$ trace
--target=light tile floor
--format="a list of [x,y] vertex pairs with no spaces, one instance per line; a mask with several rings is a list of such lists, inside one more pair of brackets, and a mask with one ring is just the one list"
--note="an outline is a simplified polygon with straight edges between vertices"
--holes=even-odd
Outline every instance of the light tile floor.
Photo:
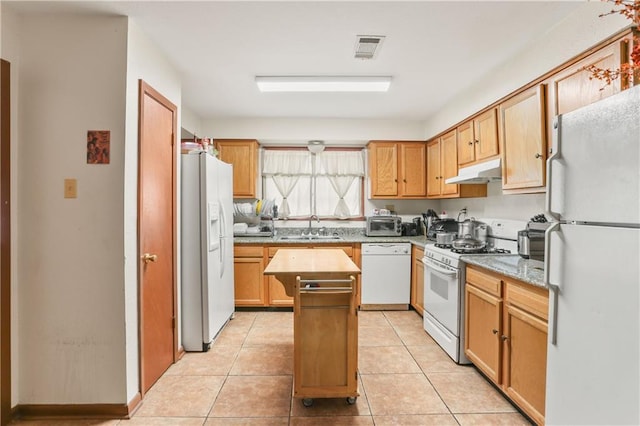
[[315,399],[312,407],[304,407],[299,399],[292,399],[293,316],[291,312],[237,312],[234,319],[227,324],[208,353],[188,353],[168,370],[149,391],[131,420],[63,420],[15,421],[20,425],[150,425],[204,425],[208,426],[229,425],[378,425],[531,425],[525,418],[471,366],[460,366],[454,363],[423,330],[421,317],[414,311],[359,311],[359,397],[354,405],[347,404],[345,398],[329,399]]

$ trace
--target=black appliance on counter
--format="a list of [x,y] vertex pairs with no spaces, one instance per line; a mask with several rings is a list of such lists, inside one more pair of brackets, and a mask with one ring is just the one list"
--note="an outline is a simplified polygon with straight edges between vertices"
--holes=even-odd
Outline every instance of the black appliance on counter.
[[445,219],[437,219],[433,221],[431,227],[427,231],[427,239],[436,240],[436,234],[439,232],[450,232],[457,233],[458,229],[458,223],[455,219],[451,218]]
[[410,223],[403,222],[401,225],[402,232],[402,236],[417,236],[424,235],[423,221],[421,217],[414,217]]

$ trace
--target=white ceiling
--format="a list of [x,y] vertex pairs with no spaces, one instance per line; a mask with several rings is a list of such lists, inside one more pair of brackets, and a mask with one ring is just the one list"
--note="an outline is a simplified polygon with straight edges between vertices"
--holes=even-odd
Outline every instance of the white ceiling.
[[[183,75],[183,105],[203,119],[266,117],[426,119],[450,100],[559,22],[579,6],[581,2],[571,1],[497,2],[419,1],[406,2],[392,1],[319,2],[301,1],[270,2],[173,1],[111,2],[80,1],[63,3],[22,1],[8,4],[24,13],[47,12],[116,13],[130,16],[166,54]],[[254,82],[255,75],[392,75],[392,89],[387,93],[360,94],[260,93]],[[376,59],[369,61],[353,59],[356,35],[385,35],[386,39]]]

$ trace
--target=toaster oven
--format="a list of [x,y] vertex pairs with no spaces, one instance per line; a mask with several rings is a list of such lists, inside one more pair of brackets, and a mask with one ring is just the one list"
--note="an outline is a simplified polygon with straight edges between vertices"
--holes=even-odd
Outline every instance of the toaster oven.
[[398,216],[370,216],[366,218],[366,230],[365,232],[366,236],[401,236],[402,232],[402,225],[401,227],[402,219]]

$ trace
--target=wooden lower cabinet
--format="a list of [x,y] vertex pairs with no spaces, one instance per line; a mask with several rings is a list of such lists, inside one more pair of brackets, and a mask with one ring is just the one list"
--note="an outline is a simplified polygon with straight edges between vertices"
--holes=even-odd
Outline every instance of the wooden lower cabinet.
[[[358,395],[357,384],[358,331],[356,298],[354,293],[320,293],[313,294],[300,292],[296,294],[294,313],[294,398],[325,398],[347,397],[354,401]],[[354,278],[351,285],[355,288],[356,283]]]
[[465,355],[519,407],[538,424],[544,424],[546,375],[547,332],[548,310],[548,291],[474,266],[468,266],[465,290],[465,322],[466,330]]
[[421,248],[416,246],[412,246],[412,267],[411,290],[410,302],[412,307],[421,315],[423,315],[424,307],[424,264],[421,262],[424,255],[424,250]]
[[234,281],[235,305],[243,307],[258,306],[264,306],[266,302],[264,270],[265,266],[263,246],[234,246]]
[[[281,282],[274,276],[264,276],[264,270],[278,250],[284,248],[307,249],[341,248],[359,267],[359,245],[346,245],[324,244],[315,246],[302,244],[292,245],[274,245],[270,246],[260,245],[249,245],[239,244],[234,246],[235,300],[235,307],[293,307],[293,298],[287,295]],[[360,279],[358,275],[357,280],[356,302],[359,306],[360,294]]]

